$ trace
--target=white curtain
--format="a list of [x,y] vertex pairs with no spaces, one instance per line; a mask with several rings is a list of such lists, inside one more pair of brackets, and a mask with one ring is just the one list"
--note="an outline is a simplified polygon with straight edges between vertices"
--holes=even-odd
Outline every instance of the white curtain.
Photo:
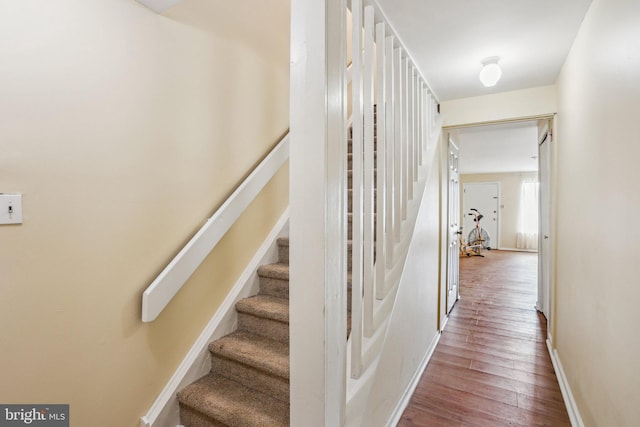
[[519,249],[529,249],[538,250],[538,229],[539,203],[538,205],[539,184],[536,178],[524,178],[521,183],[519,210],[519,217],[516,241],[516,247]]

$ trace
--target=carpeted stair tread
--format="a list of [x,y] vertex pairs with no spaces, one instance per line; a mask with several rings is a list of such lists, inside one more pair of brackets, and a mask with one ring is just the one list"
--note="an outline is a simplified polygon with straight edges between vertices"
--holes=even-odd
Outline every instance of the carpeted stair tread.
[[256,295],[256,296],[240,300],[236,304],[236,308],[238,312],[255,316],[287,323],[289,322],[289,311],[288,300],[267,295]]
[[270,374],[276,376],[289,379],[289,344],[276,341],[243,331],[237,331],[209,344],[209,351],[214,355],[223,357],[234,360],[243,364]]
[[282,280],[289,280],[289,265],[282,263],[275,263],[273,264],[261,265],[258,269],[258,275],[261,277],[265,277],[277,279]]
[[258,392],[226,378],[213,375],[207,375],[187,387],[178,393],[178,397],[181,404],[191,408],[218,422],[231,427],[253,427],[257,426],[270,427],[289,426],[289,405],[264,393]]

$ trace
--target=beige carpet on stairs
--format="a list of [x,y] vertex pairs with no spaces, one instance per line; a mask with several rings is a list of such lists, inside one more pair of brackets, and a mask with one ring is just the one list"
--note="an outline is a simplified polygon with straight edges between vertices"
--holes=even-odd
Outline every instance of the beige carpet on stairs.
[[277,427],[289,425],[289,293],[288,239],[281,237],[278,241],[279,253],[279,263],[261,266],[258,270],[260,281],[260,291],[258,295],[240,300],[236,305],[238,316],[238,327],[236,331],[209,344],[212,367],[211,372],[179,392],[181,423],[186,427]]
[[[260,280],[260,290],[258,295],[240,300],[235,305],[238,316],[238,329],[232,333],[212,342],[209,346],[212,367],[210,373],[178,392],[181,422],[186,427],[280,427],[289,425],[289,399],[290,395],[289,374],[289,238],[279,238],[278,243],[278,263],[260,266],[258,273]],[[351,140],[349,140],[348,208],[348,328],[345,338],[350,333],[351,323],[352,201],[352,167]]]

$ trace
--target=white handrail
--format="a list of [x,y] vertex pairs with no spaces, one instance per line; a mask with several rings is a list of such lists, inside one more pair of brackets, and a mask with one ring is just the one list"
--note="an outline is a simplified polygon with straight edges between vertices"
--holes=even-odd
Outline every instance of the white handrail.
[[152,283],[144,291],[142,299],[142,322],[151,322],[159,315],[235,222],[289,157],[289,138],[288,133],[250,174],[242,183],[174,258]]

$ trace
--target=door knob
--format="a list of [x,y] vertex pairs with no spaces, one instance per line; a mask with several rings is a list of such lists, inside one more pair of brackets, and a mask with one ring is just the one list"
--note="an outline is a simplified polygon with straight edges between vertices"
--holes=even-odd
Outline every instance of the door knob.
[[550,237],[548,235],[544,235],[544,239],[548,239]]

